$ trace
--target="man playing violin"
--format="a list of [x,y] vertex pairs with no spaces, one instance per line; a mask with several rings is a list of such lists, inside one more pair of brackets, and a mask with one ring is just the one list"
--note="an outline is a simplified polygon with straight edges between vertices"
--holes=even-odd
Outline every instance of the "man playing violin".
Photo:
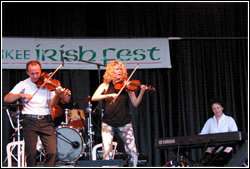
[[45,154],[46,160],[44,166],[55,166],[56,154],[56,135],[54,134],[54,130],[53,123],[51,119],[50,110],[55,104],[57,104],[60,96],[65,91],[59,86],[53,91],[47,90],[46,86],[42,87],[39,92],[36,83],[40,78],[42,68],[40,62],[34,60],[26,63],[26,72],[28,75],[30,77],[20,82],[4,97],[4,101],[10,103],[17,101],[19,99],[24,99],[25,103],[23,108],[22,113],[24,117],[22,124],[23,128],[23,134],[25,142],[25,152],[27,164],[28,167],[32,166],[36,166],[36,158],[37,154],[36,147],[38,135],[40,136],[42,142],[45,149]]
[[[104,78],[103,83],[99,86],[95,92],[92,97],[92,101],[98,101],[104,99],[106,102],[104,114],[102,121],[102,129],[101,134],[102,132],[103,154],[103,160],[107,160],[111,159],[112,155],[112,143],[114,135],[114,132],[117,132],[123,141],[125,150],[128,155],[129,159],[129,166],[137,167],[138,158],[137,151],[133,129],[132,122],[132,117],[131,113],[129,109],[129,99],[134,107],[136,107],[139,105],[147,88],[146,84],[139,87],[141,88],[140,93],[137,97],[134,91],[124,90],[120,92],[115,89],[114,86],[117,82],[123,80],[121,79],[127,78],[127,70],[122,62],[118,61],[111,61],[107,66],[105,73],[103,77]],[[113,98],[115,100],[113,103]],[[120,93],[120,95],[117,94]]]

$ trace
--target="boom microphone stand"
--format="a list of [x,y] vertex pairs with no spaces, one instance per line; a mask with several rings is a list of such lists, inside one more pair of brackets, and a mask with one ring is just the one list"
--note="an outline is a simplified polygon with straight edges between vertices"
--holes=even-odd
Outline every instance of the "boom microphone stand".
[[[93,136],[94,132],[92,130],[93,125],[92,124],[92,108],[91,99],[89,99],[88,103],[88,107],[86,108],[86,112],[89,113],[88,126],[89,143],[89,156],[91,160],[92,158],[91,159],[92,154],[92,150]],[[98,70],[98,77],[99,85],[101,84],[100,69],[101,66],[106,67],[105,65],[98,63],[91,62],[84,60],[79,59],[78,61],[83,62],[85,62],[91,64],[96,65]],[[102,101],[99,101],[98,103],[98,107],[100,114],[101,112],[101,116],[100,120],[101,119],[103,114],[102,113]],[[77,57],[67,52],[67,53],[73,57],[74,57],[74,59],[66,57],[63,58],[65,59],[72,60],[76,61],[77,59]],[[99,123],[98,125],[100,125]]]
[[[99,86],[101,84],[101,80],[100,69],[101,66],[106,67],[105,65],[99,63],[95,63],[83,60],[79,60],[77,61],[86,62],[87,63],[96,65],[98,70],[98,76]],[[102,107],[102,101],[100,101],[102,100],[98,101],[98,106],[97,106],[99,110],[100,119],[99,117],[98,120],[98,127],[99,126],[102,124],[100,123],[99,122],[101,122],[102,116],[103,116]],[[93,114],[95,111],[94,109]],[[91,120],[90,122],[92,122]],[[92,150],[91,151],[92,153]]]

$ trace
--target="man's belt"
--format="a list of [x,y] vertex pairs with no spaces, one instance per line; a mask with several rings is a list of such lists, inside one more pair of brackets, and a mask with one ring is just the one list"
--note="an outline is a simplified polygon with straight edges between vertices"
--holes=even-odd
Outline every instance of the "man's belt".
[[24,117],[27,118],[27,117],[30,118],[38,119],[45,120],[51,119],[51,115],[31,115],[25,114]]

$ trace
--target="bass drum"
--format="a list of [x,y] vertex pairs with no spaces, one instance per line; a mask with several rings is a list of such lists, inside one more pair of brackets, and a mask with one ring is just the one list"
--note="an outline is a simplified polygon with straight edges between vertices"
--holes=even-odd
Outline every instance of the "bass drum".
[[74,162],[80,158],[84,152],[84,141],[81,133],[79,133],[79,131],[71,127],[59,126],[55,131],[55,132],[57,136],[57,153],[58,161],[61,161]]

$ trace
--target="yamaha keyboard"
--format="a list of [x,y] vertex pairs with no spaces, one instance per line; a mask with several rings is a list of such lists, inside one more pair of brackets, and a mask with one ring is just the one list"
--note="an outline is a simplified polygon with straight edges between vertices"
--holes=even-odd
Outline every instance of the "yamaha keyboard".
[[191,136],[175,137],[165,138],[161,138],[155,139],[155,147],[160,148],[170,148],[183,147],[187,148],[196,147],[209,146],[228,145],[235,145],[240,144],[246,140],[247,140],[247,134],[244,132],[238,132],[240,131],[236,132],[218,133],[214,134],[196,135]]

